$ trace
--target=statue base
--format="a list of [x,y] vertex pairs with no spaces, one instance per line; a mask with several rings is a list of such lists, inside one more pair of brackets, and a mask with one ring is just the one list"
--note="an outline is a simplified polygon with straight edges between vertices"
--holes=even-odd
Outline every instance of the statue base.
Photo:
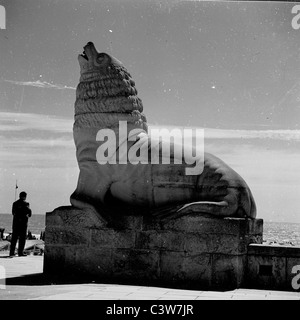
[[58,208],[46,215],[44,270],[46,275],[62,278],[73,276],[77,279],[87,277],[91,280],[114,283],[138,285],[154,285],[167,286],[175,288],[222,290],[234,289],[243,286],[247,267],[247,248],[250,243],[262,243],[263,219],[219,218],[194,213],[165,222],[156,222],[149,217],[133,215],[120,217],[122,228],[115,229],[107,227],[98,214],[90,209],[81,210],[71,206]]

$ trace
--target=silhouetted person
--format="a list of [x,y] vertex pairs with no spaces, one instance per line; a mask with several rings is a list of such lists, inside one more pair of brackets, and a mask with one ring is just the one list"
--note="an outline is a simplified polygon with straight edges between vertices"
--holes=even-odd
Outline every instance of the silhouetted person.
[[45,241],[45,231],[41,231],[40,236],[40,240],[41,240]]
[[5,229],[6,228],[0,228],[0,240],[3,240],[4,239],[4,235],[3,237]]
[[27,256],[23,251],[25,246],[27,229],[28,219],[32,213],[28,202],[25,201],[27,196],[26,192],[22,191],[19,196],[19,199],[13,203],[12,210],[13,217],[12,232],[12,236],[10,250],[10,256],[14,256],[16,244],[19,239],[18,254],[20,256]]

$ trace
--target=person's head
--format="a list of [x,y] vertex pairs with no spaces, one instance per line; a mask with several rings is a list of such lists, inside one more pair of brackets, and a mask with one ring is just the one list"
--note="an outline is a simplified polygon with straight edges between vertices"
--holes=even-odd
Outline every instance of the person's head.
[[22,200],[26,200],[27,194],[25,191],[21,191],[23,192],[20,192],[19,198]]

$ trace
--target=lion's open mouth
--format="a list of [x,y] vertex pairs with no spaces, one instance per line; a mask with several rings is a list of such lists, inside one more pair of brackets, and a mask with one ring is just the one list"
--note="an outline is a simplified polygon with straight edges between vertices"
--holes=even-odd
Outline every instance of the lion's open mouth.
[[79,56],[81,56],[86,60],[88,61],[88,57],[85,52],[84,50],[83,53]]

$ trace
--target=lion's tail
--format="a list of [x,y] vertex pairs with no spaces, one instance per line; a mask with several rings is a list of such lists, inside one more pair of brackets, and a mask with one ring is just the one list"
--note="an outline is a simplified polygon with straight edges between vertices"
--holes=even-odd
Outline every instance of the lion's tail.
[[163,210],[157,210],[153,215],[158,218],[162,220],[175,218],[181,216],[194,213],[203,214],[209,214],[213,216],[224,217],[228,217],[255,218],[256,214],[256,206],[251,192],[248,188],[241,191],[243,192],[230,192],[225,196],[223,200],[218,202],[208,201],[199,201],[162,209]]

